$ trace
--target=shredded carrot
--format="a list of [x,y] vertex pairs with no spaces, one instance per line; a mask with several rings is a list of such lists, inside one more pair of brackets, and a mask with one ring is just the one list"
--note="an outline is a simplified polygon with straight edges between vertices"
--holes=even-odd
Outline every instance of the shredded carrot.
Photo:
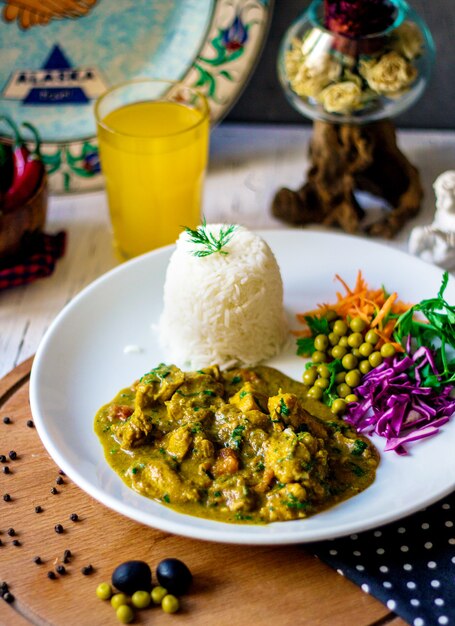
[[387,318],[391,314],[398,315],[409,309],[411,305],[399,300],[396,292],[388,295],[381,289],[371,289],[359,269],[356,278],[355,285],[352,289],[342,277],[336,274],[335,278],[343,287],[345,293],[336,291],[336,302],[319,304],[317,309],[297,314],[297,319],[305,325],[305,316],[316,317],[324,317],[329,310],[333,310],[341,318],[347,320],[348,318],[359,317],[365,321],[369,326],[375,329],[380,338],[380,343],[392,343],[397,350],[401,350],[400,345],[393,341],[393,332],[396,320]]

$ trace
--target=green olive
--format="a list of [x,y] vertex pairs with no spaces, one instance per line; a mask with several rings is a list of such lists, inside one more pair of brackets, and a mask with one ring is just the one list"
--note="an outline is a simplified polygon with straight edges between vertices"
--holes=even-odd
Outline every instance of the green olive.
[[395,347],[390,343],[385,343],[381,348],[380,350],[381,356],[385,358],[392,357],[395,355],[396,351]]
[[337,391],[338,395],[342,398],[344,398],[353,392],[350,386],[345,383],[342,383],[337,386]]
[[336,320],[338,317],[338,315],[336,311],[329,309],[328,309],[325,314],[325,318],[330,322]]
[[343,414],[346,408],[346,403],[344,399],[339,398],[335,400],[334,400],[331,407],[331,411],[335,414]]
[[349,344],[348,343],[348,337],[346,336],[341,336],[338,345],[342,346],[343,347],[348,348]]
[[365,342],[360,345],[359,350],[360,354],[364,357],[369,357],[369,356],[373,351],[373,346],[371,343]]
[[342,320],[337,320],[334,324],[333,328],[333,332],[339,336],[343,336],[347,334],[348,328],[347,323]]
[[103,582],[98,585],[96,589],[96,596],[102,600],[109,600],[112,594],[112,589],[109,583]]
[[320,377],[329,379],[331,374],[329,368],[325,365],[320,365],[317,367],[317,371]]
[[345,355],[347,351],[345,347],[338,345],[337,345],[333,347],[331,351],[331,355],[336,359],[341,359]]
[[302,378],[305,385],[312,386],[316,380],[318,376],[317,370],[315,367],[311,367],[305,371]]
[[323,391],[320,387],[316,387],[314,386],[310,388],[308,392],[308,396],[312,398],[317,400],[321,400],[323,395]]
[[366,374],[371,371],[372,368],[368,360],[369,359],[366,359],[359,362],[359,369],[362,374]]
[[366,342],[372,344],[370,345],[374,345],[378,342],[379,338],[379,337],[376,332],[372,329],[369,329],[365,336],[365,340]]
[[346,384],[350,386],[352,388],[357,387],[360,383],[361,379],[361,375],[359,370],[355,369],[350,370],[352,371],[347,372],[345,380]]
[[116,593],[118,594],[114,594],[111,598],[111,604],[114,609],[117,610],[120,606],[125,605],[129,603],[129,598],[123,593]]
[[174,613],[178,610],[180,605],[178,600],[174,595],[168,594],[163,598],[163,599],[161,603],[162,609],[167,613]]
[[339,340],[339,336],[337,335],[333,332],[329,333],[328,337],[330,345],[334,346],[338,344]]
[[349,394],[345,399],[346,403],[358,402],[358,397],[354,394]]
[[326,353],[318,350],[317,349],[314,353],[313,351],[311,358],[314,363],[320,363],[327,362],[327,358],[328,358]]
[[151,594],[151,598],[154,604],[161,604],[161,603],[163,599],[168,593],[166,589],[160,586],[157,586],[152,589]]
[[121,604],[116,610],[116,615],[118,620],[123,624],[127,624],[133,621],[134,617],[134,613],[130,606],[125,604]]
[[314,345],[317,351],[324,351],[328,348],[329,344],[329,340],[326,334],[318,334],[314,339]]
[[320,378],[315,381],[314,386],[319,388],[323,390],[327,389],[330,383],[329,379],[327,378]]
[[370,365],[374,368],[378,366],[382,363],[383,359],[380,352],[378,351],[373,351],[368,358]]
[[366,325],[366,323],[362,318],[358,317],[355,317],[351,319],[350,323],[350,327],[352,331],[356,333],[360,333],[365,329]]
[[347,372],[343,371],[338,373],[335,375],[335,381],[337,384],[342,383],[345,381],[346,373]]
[[349,353],[342,358],[342,363],[343,367],[347,370],[352,370],[356,368],[358,363],[358,359],[353,355]]
[[359,348],[360,346],[363,342],[363,337],[361,333],[359,332],[354,332],[349,335],[347,339],[348,341],[348,345],[353,348]]
[[132,603],[136,608],[141,609],[147,608],[150,604],[151,600],[151,596],[149,592],[145,591],[141,591],[139,590],[134,593],[131,598]]

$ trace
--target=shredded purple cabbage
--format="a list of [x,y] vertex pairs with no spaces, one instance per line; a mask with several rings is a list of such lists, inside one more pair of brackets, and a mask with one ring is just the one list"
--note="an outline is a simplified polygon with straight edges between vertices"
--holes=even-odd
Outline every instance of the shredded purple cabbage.
[[455,386],[447,385],[438,389],[420,386],[422,368],[428,364],[435,376],[439,377],[432,351],[423,345],[411,356],[396,355],[386,360],[363,377],[361,385],[356,388],[355,392],[360,401],[348,405],[347,411],[344,417],[345,421],[355,427],[358,432],[374,433],[387,439],[385,451],[393,450],[399,454],[408,454],[404,444],[434,435],[450,418],[455,411],[455,399],[450,395]]

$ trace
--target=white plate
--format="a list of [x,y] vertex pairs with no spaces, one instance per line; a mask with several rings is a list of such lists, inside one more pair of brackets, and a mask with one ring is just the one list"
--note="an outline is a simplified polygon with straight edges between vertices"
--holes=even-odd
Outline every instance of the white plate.
[[[164,531],[201,539],[242,544],[283,544],[321,540],[361,531],[398,519],[423,507],[453,490],[455,473],[455,419],[445,425],[440,433],[409,448],[410,454],[405,457],[383,452],[384,442],[376,437],[374,442],[381,452],[381,461],[374,484],[361,494],[307,520],[284,522],[261,526],[227,524],[180,514],[130,490],[108,465],[103,456],[102,448],[93,430],[94,416],[99,407],[113,398],[117,391],[166,358],[158,344],[156,332],[153,327],[160,315],[165,271],[173,247],[167,247],[135,259],[102,276],[72,300],[51,325],[38,350],[32,369],[30,388],[31,409],[39,435],[51,456],[76,484],[105,505],[137,521]],[[295,313],[314,307],[316,303],[333,300],[337,286],[332,280],[336,272],[352,284],[360,268],[369,284],[397,291],[403,300],[414,302],[437,293],[441,280],[441,270],[406,254],[364,239],[318,232],[282,230],[261,233],[273,249],[281,269],[285,287],[285,306],[294,327]],[[298,379],[305,363],[295,356],[292,347],[269,364]],[[446,293],[447,300],[455,302],[455,281],[452,277]],[[124,346],[132,344],[140,346],[143,352],[124,354]]]

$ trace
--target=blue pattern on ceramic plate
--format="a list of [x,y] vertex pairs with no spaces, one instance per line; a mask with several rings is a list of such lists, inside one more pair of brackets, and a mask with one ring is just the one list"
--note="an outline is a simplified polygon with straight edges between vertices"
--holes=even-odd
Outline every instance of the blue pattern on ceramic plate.
[[176,79],[183,76],[193,61],[203,41],[210,20],[214,2],[207,0],[99,0],[88,15],[77,19],[54,20],[43,26],[37,25],[22,31],[15,22],[6,23],[0,19],[0,113],[9,115],[18,121],[30,120],[39,128],[44,139],[48,141],[77,139],[94,135],[93,99],[86,104],[23,104],[24,97],[16,100],[4,98],[4,94],[16,72],[24,70],[41,70],[56,44],[73,68],[94,68],[96,75],[106,87],[137,76]]

